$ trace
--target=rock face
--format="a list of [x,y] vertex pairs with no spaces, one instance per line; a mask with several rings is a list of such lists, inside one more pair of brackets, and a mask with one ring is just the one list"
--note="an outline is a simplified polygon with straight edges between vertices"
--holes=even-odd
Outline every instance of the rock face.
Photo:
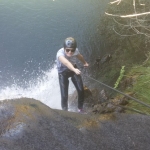
[[22,98],[23,99],[9,100],[5,100],[0,103],[0,150],[85,150],[123,150],[149,150],[150,146],[150,116],[138,115],[116,114],[95,115],[91,114],[85,115],[77,113],[72,112],[68,112],[60,110],[54,110],[34,99]]
[[38,101],[31,99],[17,99],[19,100],[4,101],[1,103],[0,108],[0,128],[1,132],[0,143],[0,150],[53,150],[57,149],[58,150],[71,150],[81,149],[79,150],[91,148],[95,145],[85,137],[84,139],[84,135],[76,128],[68,123],[64,118],[59,115],[57,111],[51,109]]
[[[109,98],[109,97],[106,91],[103,88],[100,92],[98,89],[89,89],[89,88],[85,86],[84,89],[84,109],[89,113],[93,112],[95,114],[101,114],[117,112],[119,113],[126,112],[124,111],[128,108],[123,106],[126,106],[128,103],[128,98],[124,96],[125,97],[115,98]],[[74,91],[74,93],[70,95],[69,96],[69,107],[71,111],[77,111],[77,103],[78,95],[76,91]]]

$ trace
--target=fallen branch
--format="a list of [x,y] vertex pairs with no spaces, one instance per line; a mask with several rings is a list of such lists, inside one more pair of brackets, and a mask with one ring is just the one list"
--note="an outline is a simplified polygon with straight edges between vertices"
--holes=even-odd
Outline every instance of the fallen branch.
[[105,13],[106,15],[118,17],[125,18],[135,17],[145,15],[150,14],[150,12],[147,12],[138,14],[124,15],[118,15],[110,14],[106,12]]
[[120,4],[122,0],[117,0],[109,3],[112,4],[117,3],[118,6]]

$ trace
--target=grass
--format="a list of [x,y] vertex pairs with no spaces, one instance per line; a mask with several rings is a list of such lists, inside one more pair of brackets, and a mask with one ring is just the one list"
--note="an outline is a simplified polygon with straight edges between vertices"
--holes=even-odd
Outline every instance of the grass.
[[[105,41],[106,41],[107,45],[108,45],[104,53],[108,53],[112,54],[112,59],[109,64],[104,64],[104,65],[101,70],[98,70],[96,75],[96,79],[114,88],[114,84],[117,83],[117,89],[126,94],[131,94],[131,96],[142,101],[143,102],[150,105],[150,53],[149,46],[150,46],[149,37],[148,37],[143,34],[138,34],[135,36],[120,36],[123,35],[132,35],[130,34],[135,33],[121,26],[129,23],[130,25],[130,21],[125,19],[117,18],[118,23],[114,22],[114,18],[113,20],[111,16],[104,16],[102,20],[101,27],[101,32]],[[142,112],[150,114],[150,108],[147,107],[132,100],[129,100],[128,108],[129,107],[138,110]],[[117,8],[113,5],[108,8],[108,12],[111,12],[115,14],[120,12],[121,14],[124,7],[124,5],[119,5],[119,8],[117,4]],[[125,74],[123,74],[122,78],[117,81],[120,75],[120,71],[122,66],[125,66]],[[122,95],[118,93],[114,92],[113,95],[115,98],[120,97],[122,97]],[[123,12],[131,14],[133,8],[129,7],[130,8]],[[120,35],[116,34],[117,33],[113,30],[116,29],[115,31],[119,31]],[[128,0],[128,3],[132,1]],[[132,2],[131,4],[128,6],[132,6]],[[126,113],[130,112],[132,111],[126,111],[128,112]]]
[[[128,76],[131,76],[135,78],[135,81],[132,88],[128,90],[127,88],[127,91],[131,91],[133,92],[135,97],[145,103],[149,105],[150,105],[150,67],[140,66],[138,67],[136,67],[130,70],[130,73],[129,71]],[[146,113],[149,113],[150,115],[150,108],[149,108],[138,103],[134,101],[130,101],[129,105],[127,106],[131,106],[129,107],[134,108]]]
[[[132,56],[129,57],[128,53],[123,53],[118,56],[114,55],[113,57],[114,61],[113,60],[110,64],[106,64],[103,68],[103,69],[97,72],[97,74],[96,78],[102,82],[113,87],[117,80],[120,74],[120,72],[121,66],[125,65],[128,67],[125,67],[125,74],[122,80],[120,81],[119,82],[119,86],[117,89],[121,91],[126,94],[131,93],[132,93],[132,97],[133,97],[149,105],[150,105],[150,60],[145,60],[147,61],[142,64],[141,62],[137,64],[134,61],[132,64]],[[132,109],[138,110],[144,113],[149,114],[150,114],[150,108],[147,107],[133,100],[129,100],[129,104],[126,106]],[[128,80],[132,79],[131,83],[127,84],[124,88],[124,84],[123,81],[130,81]],[[130,109],[125,112],[130,113],[131,113]],[[115,92],[115,95],[118,96],[118,93]],[[121,98],[123,96],[119,94]],[[114,92],[113,95],[114,97]]]

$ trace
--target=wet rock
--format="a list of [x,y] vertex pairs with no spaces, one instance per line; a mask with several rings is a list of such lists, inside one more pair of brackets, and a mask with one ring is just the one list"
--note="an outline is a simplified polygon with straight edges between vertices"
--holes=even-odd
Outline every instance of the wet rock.
[[100,113],[98,114],[103,113],[104,109],[104,107],[100,104],[96,104],[98,105],[94,105],[93,109],[92,107],[92,112],[96,114],[96,113]]
[[[150,142],[149,144],[150,130],[150,118],[149,116],[145,116],[139,117],[137,117],[142,115],[131,115],[116,113],[115,115],[109,114],[101,115],[98,117],[102,119],[101,120],[100,128],[96,130],[92,130],[92,135],[91,133],[87,131],[86,134],[91,137],[92,140],[96,142],[98,147],[97,149],[106,150],[140,150],[144,149],[145,150],[149,150]],[[96,135],[98,140],[95,141],[95,137]],[[119,120],[118,118],[119,116]],[[107,137],[106,135],[107,133]],[[106,142],[107,140],[107,144]]]
[[120,84],[121,89],[125,89],[131,87],[133,87],[133,85],[135,81],[132,77],[128,77],[130,78],[125,78]]
[[105,90],[104,89],[100,91],[99,96],[99,102],[102,103],[106,102],[109,98],[108,97]]
[[122,107],[116,107],[114,112],[118,113],[122,113],[126,110]]
[[[23,98],[22,99],[8,100],[0,102],[0,150],[65,150],[105,150],[127,150],[125,149],[132,150],[149,150],[150,144],[149,140],[150,138],[150,117],[145,115],[137,115],[115,113],[111,114],[99,115],[87,114],[87,115],[76,113],[53,109],[52,109],[38,101],[33,99]],[[106,106],[110,108],[114,107],[109,104],[100,104],[94,107],[100,111]]]
[[110,63],[109,62],[112,58],[111,54],[106,54],[103,58],[102,56],[101,62],[102,64],[106,63]]
[[119,104],[120,105],[127,105],[129,103],[128,98],[124,96],[124,97],[120,99]]
[[110,103],[102,103],[104,104],[100,104],[94,105],[94,106],[92,110],[92,112],[102,114],[107,113],[111,113],[115,111],[116,108],[117,107]]
[[84,86],[84,97],[85,99],[91,97],[92,97],[92,93],[90,89],[86,86]]
[[113,104],[109,103],[108,103],[105,109],[105,112],[108,113],[113,112],[115,109],[116,108]]
[[128,98],[124,96],[124,97],[118,99],[118,98],[113,99],[112,102],[113,104],[117,106],[118,105],[127,105],[129,103]]
[[[93,143],[89,144],[89,140],[85,137],[83,137],[82,133],[76,128],[69,123],[64,120],[58,113],[40,102],[32,99],[23,98],[23,99],[4,101],[0,103],[0,150],[52,150],[50,149],[65,150],[88,149],[88,147],[94,147]],[[85,143],[85,141],[89,145],[87,147]]]
[[101,59],[99,55],[95,60],[94,67],[96,69],[100,69],[100,65],[101,61],[100,63]]
[[97,104],[98,103],[99,95],[99,90],[97,89],[91,89],[92,95],[92,102],[93,104]]
[[[84,86],[84,105],[85,109],[92,107],[92,104],[95,103],[97,103],[93,101],[95,101],[94,97],[93,93],[94,94],[87,86]],[[72,109],[70,110],[75,110],[76,111],[77,110],[78,100],[78,95],[76,91],[74,91],[74,93],[70,95],[69,96],[68,100],[69,104],[69,107]]]

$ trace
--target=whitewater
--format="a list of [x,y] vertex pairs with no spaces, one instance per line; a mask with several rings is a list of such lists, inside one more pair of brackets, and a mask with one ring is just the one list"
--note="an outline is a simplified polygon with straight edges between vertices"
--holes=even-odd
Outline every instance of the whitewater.
[[[5,100],[5,99],[9,100],[13,100],[13,99],[26,97],[27,98],[33,98],[40,101],[50,107],[56,109],[61,109],[61,100],[59,82],[58,77],[58,73],[56,65],[54,65],[51,69],[45,72],[43,72],[43,75],[37,78],[36,81],[33,82],[33,81],[28,82],[27,88],[20,87],[20,86],[15,83],[8,87],[6,87],[0,90],[0,100]],[[73,82],[69,82],[69,94],[72,94],[75,89],[73,84],[71,83]]]
[[[56,56],[57,51],[62,47],[64,39],[70,36],[74,37],[77,41],[79,50],[89,64],[90,59],[93,55],[97,56],[102,55],[104,47],[106,50],[106,45],[101,35],[100,29],[101,27],[101,17],[104,13],[109,0],[94,0],[86,0],[88,1],[81,0],[77,1],[73,0],[70,1],[66,0],[56,0],[52,1],[46,0],[37,0],[39,1],[25,0],[20,1],[14,0],[0,0],[0,35],[1,39],[0,44],[0,53],[1,51],[0,60],[0,100],[12,100],[18,98],[33,98],[40,101],[50,107],[57,109],[61,109],[61,100],[57,69],[55,63],[53,63]],[[69,81],[69,94],[72,94],[75,90],[74,85]]]

